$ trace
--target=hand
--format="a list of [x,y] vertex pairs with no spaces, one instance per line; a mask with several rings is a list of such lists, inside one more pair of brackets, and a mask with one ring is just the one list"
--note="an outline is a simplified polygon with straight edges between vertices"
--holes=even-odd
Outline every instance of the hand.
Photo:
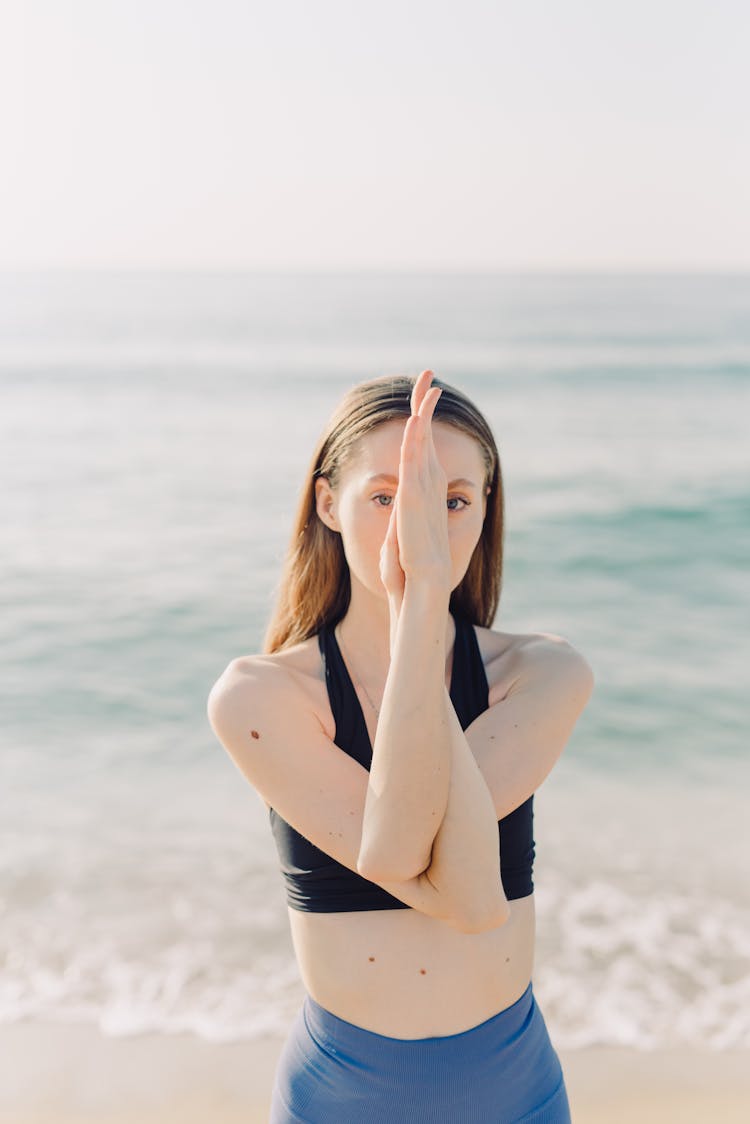
[[387,592],[391,611],[391,623],[394,624],[394,613],[397,620],[402,604],[405,586],[405,575],[400,563],[397,535],[396,514],[398,494],[393,497],[389,522],[385,538],[380,551],[380,575]]
[[[452,572],[448,533],[447,492],[447,477],[437,457],[432,434],[432,417],[442,390],[429,386],[434,373],[425,369],[417,379],[412,392],[411,405],[412,413],[406,424],[402,441],[398,488],[391,519],[394,524],[399,564],[406,581],[427,583],[450,592]],[[389,527],[392,548],[393,530]]]
[[389,606],[390,655],[393,656],[399,617],[404,595],[405,585],[405,575],[401,567],[400,563],[396,530],[396,514],[397,496],[394,496],[388,529],[380,554],[380,569],[381,579],[387,590]]
[[[397,516],[399,491],[392,500],[389,523],[380,554],[380,575],[387,592],[391,609],[392,625],[397,620],[404,594],[406,575],[401,565],[397,529]],[[411,400],[412,417],[419,414],[420,409],[431,408],[441,392],[438,388],[431,388],[431,403],[425,404],[426,394],[432,375],[430,371],[424,371],[414,385]],[[402,457],[411,420],[406,426],[402,441]],[[412,428],[412,446],[416,439]],[[428,373],[431,378],[424,378]]]

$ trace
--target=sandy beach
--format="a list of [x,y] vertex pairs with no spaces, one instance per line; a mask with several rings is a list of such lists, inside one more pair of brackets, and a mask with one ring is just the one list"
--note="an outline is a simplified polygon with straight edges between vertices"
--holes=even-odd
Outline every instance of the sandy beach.
[[[191,1035],[144,1035],[128,1038],[106,1038],[89,1026],[27,1022],[0,1030],[0,1124],[171,1124],[198,1124],[208,1120],[216,1124],[267,1124],[272,1078],[282,1039],[257,1040],[244,1043],[209,1044]],[[746,1051],[708,1052],[681,1050],[645,1052],[616,1047],[595,1047],[574,1051],[559,1051],[564,1070],[575,1124],[615,1124],[660,1122],[742,1124],[750,1118],[750,1057]]]

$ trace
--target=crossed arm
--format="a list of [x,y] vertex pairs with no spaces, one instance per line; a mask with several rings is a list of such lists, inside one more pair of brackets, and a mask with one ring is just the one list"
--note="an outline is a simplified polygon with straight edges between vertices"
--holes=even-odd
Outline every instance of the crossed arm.
[[458,916],[471,918],[478,926],[490,928],[503,924],[511,914],[501,883],[497,822],[534,793],[553,767],[593,689],[592,671],[584,658],[563,639],[542,635],[531,638],[510,657],[504,681],[505,695],[463,731],[445,685],[445,626],[449,594],[407,585],[399,615],[392,618],[391,662],[380,714],[369,777],[358,868],[365,877],[406,881],[422,871]]

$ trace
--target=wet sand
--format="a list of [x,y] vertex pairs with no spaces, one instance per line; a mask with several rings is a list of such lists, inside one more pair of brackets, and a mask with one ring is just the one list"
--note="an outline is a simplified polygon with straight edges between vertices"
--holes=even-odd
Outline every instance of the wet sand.
[[[90,1026],[28,1022],[0,1028],[0,1124],[181,1124],[267,1124],[273,1072],[283,1039],[263,1039],[242,1043],[210,1044],[190,1035],[141,1035],[128,1038],[107,1038]],[[750,1120],[750,1053],[745,1051],[707,1052],[686,1049],[645,1052],[618,1047],[593,1047],[575,1051],[558,1050],[565,1074],[574,1124],[656,1124],[702,1124],[707,1120],[733,1124]]]

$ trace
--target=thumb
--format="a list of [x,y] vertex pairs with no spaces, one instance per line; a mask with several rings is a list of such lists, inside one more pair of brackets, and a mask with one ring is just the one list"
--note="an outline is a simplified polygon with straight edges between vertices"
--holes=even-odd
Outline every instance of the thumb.
[[397,492],[394,496],[387,534],[387,539],[391,542],[397,542],[397,517],[396,513],[398,497]]

